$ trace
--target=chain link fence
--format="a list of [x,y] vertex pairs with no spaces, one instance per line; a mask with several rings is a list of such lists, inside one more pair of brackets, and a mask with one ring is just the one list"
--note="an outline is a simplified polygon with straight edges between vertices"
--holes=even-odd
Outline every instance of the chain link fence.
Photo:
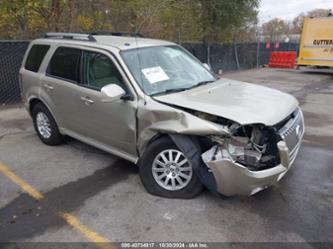
[[28,46],[29,42],[25,41],[0,41],[0,105],[3,105],[19,103],[21,101],[19,84],[18,75],[22,60],[25,52]]
[[296,51],[298,54],[299,47],[299,43],[279,43],[277,48],[275,43],[237,43],[219,44],[215,44],[208,46],[203,44],[187,43],[180,44],[184,47],[199,59],[201,62],[210,64],[212,68],[216,73],[220,70],[226,71],[243,70],[254,68],[263,65],[267,65],[269,61],[270,55],[272,51]]
[[[299,44],[295,43],[280,43],[278,48],[276,48],[275,44],[270,44],[269,48],[267,48],[267,43],[246,43],[216,44],[209,46],[198,43],[182,43],[181,45],[184,47],[201,61],[210,64],[214,72],[218,73],[219,70],[228,71],[241,70],[254,68],[260,65],[268,64],[270,53],[273,51],[298,51]],[[24,54],[28,46],[29,42],[27,41],[0,41],[0,105],[5,105],[18,103],[21,101],[18,74]]]

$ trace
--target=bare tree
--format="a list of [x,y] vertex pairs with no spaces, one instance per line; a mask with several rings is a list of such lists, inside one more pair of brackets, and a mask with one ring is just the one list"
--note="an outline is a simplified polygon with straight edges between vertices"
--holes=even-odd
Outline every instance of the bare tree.
[[305,13],[301,13],[296,17],[293,20],[291,29],[294,34],[300,34],[302,31],[303,24],[305,16],[306,17],[328,17],[331,12],[331,10],[329,9],[315,9]]

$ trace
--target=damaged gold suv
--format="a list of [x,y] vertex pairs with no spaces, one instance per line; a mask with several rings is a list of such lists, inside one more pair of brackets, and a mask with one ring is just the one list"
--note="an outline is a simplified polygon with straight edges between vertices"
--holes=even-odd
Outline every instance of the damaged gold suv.
[[294,97],[276,90],[252,84],[217,78],[209,69],[179,45],[164,41],[134,37],[65,33],[48,33],[45,38],[32,41],[24,58],[20,74],[22,97],[31,116],[38,136],[47,145],[59,145],[67,135],[137,164],[139,168],[141,180],[148,192],[157,195],[174,198],[191,198],[198,194],[204,186],[210,190],[227,196],[238,195],[250,195],[275,184],[283,177],[293,163],[299,150],[304,131],[303,115]]

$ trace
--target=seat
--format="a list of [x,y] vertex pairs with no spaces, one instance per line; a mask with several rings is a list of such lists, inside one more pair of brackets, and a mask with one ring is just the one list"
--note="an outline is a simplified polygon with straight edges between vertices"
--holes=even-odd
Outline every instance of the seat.
[[119,80],[121,77],[117,69],[113,64],[108,58],[98,57],[93,57],[89,62],[89,85],[99,89],[109,84],[116,84],[120,86],[121,86],[121,81]]

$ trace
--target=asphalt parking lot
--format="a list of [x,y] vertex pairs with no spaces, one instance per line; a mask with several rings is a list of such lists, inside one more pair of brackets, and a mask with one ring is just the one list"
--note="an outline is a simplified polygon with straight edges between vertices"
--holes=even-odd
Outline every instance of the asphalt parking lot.
[[0,108],[0,161],[12,172],[43,194],[45,200],[37,201],[24,192],[19,185],[0,173],[0,241],[59,242],[75,242],[88,240],[79,229],[72,226],[55,214],[59,211],[70,213],[86,227],[110,241],[186,241],[223,242],[333,242],[333,223],[332,209],[333,205],[333,74],[292,70],[268,69],[260,69],[226,74],[225,77],[264,85],[290,93],[298,98],[305,115],[306,135],[299,155],[293,167],[277,186],[250,197],[240,197],[226,198],[214,195],[206,191],[196,198],[191,200],[165,199],[148,194],[140,182],[137,166],[72,139],[68,139],[63,146],[49,147],[41,143],[33,129],[31,119],[22,107]]

